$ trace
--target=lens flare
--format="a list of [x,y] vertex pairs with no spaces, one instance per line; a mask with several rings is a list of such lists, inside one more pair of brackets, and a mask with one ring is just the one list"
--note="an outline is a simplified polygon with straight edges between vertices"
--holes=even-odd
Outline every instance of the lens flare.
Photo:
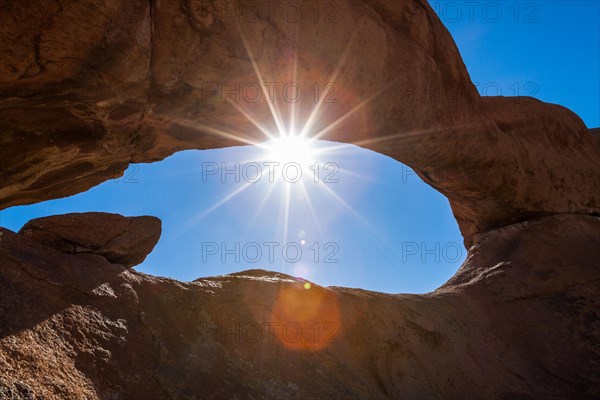
[[306,286],[307,282],[299,282],[292,285],[282,287],[279,292],[272,313],[271,322],[274,327],[274,335],[285,348],[293,350],[318,351],[336,343],[342,333],[339,305],[336,295],[332,292],[326,289],[311,285],[309,291]]
[[[336,65],[319,61],[319,57],[311,58],[311,69],[299,75],[298,66],[299,55],[297,49],[281,53],[281,67],[275,76],[265,76],[259,67],[259,60],[269,61],[262,56],[257,60],[242,25],[238,24],[238,31],[261,93],[261,104],[267,106],[257,115],[255,102],[249,101],[244,105],[228,98],[227,103],[237,111],[241,119],[247,121],[254,127],[252,134],[233,131],[227,123],[216,126],[207,125],[181,118],[176,121],[180,126],[243,144],[257,146],[263,153],[243,162],[257,164],[261,168],[256,180],[249,180],[235,188],[193,217],[186,223],[187,227],[234,200],[251,188],[266,188],[248,225],[248,231],[267,206],[270,197],[277,197],[281,200],[277,220],[273,225],[274,229],[281,233],[281,242],[288,243],[291,216],[300,221],[306,216],[311,218],[320,237],[325,237],[326,229],[323,225],[322,198],[327,197],[336,203],[335,209],[348,213],[372,232],[377,233],[350,205],[344,198],[336,193],[336,187],[329,184],[339,182],[333,175],[339,173],[361,176],[355,172],[340,168],[332,157],[341,155],[348,145],[323,146],[318,140],[328,139],[339,140],[342,126],[352,130],[354,135],[372,131],[369,127],[369,103],[393,85],[393,80],[385,87],[365,97],[342,91],[340,100],[335,97],[338,92],[335,83],[359,35],[358,30],[349,38]],[[290,82],[308,89],[302,97],[291,100],[288,92],[283,93],[283,99],[273,91],[271,83],[288,74]],[[310,248],[303,235],[299,235],[301,245]],[[315,292],[314,284],[310,290],[302,290],[307,293]],[[322,88],[318,82],[330,82]],[[367,144],[372,140],[364,139],[360,144]],[[270,209],[269,214],[277,213],[275,209]],[[393,139],[392,136],[376,141]],[[260,181],[270,183],[254,185]],[[282,267],[289,268],[288,261]]]

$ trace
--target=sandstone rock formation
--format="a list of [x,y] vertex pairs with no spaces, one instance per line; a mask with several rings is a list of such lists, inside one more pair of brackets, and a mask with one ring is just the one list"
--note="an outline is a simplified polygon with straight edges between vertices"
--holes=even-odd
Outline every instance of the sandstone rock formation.
[[391,295],[345,288],[304,287],[304,281],[286,275],[256,270],[186,283],[141,274],[100,258],[82,261],[76,256],[58,251],[3,228],[0,255],[4,261],[0,278],[0,397],[12,398],[109,399],[225,399],[240,398],[298,399],[317,398],[352,399],[575,399],[596,398],[600,393],[600,315],[599,311],[600,275],[600,217],[561,215],[532,220],[487,233],[470,251],[467,261],[452,280],[433,293],[422,295]]
[[95,213],[60,215],[31,221],[18,234],[0,227],[0,398],[19,399],[237,399],[245,398],[426,399],[591,399],[600,397],[600,148],[597,134],[566,108],[526,98],[480,98],[449,34],[424,0],[296,1],[304,16],[295,22],[278,1],[268,17],[261,0],[235,0],[233,14],[213,0],[33,2],[0,3],[0,209],[76,194],[119,174],[132,162],[152,162],[186,148],[206,149],[241,144],[230,132],[247,141],[265,138],[243,113],[249,113],[274,132],[269,105],[284,113],[289,104],[276,95],[273,102],[252,100],[244,89],[258,83],[257,70],[272,84],[299,83],[306,96],[298,104],[298,121],[308,122],[311,109],[320,104],[314,132],[345,116],[322,138],[356,144],[384,153],[413,167],[423,179],[448,197],[469,251],[467,261],[450,281],[432,293],[421,295],[390,295],[346,288],[323,288],[286,275],[257,270],[185,283],[146,275],[127,268],[143,260],[160,236],[160,222],[150,217],[131,218]]
[[[425,0],[389,0],[318,2],[307,0],[293,2],[301,14],[298,18],[285,2],[274,2],[271,9],[261,0],[221,2],[205,0],[158,1],[58,2],[34,1],[26,3],[5,3],[0,7],[0,35],[0,147],[0,209],[75,194],[122,173],[130,162],[153,162],[185,148],[208,149],[267,139],[238,109],[245,110],[269,130],[277,132],[268,106],[276,106],[286,122],[294,93],[283,89],[292,82],[304,93],[297,105],[297,121],[307,122],[310,111],[323,99],[312,134],[353,110],[357,110],[321,138],[357,144],[386,154],[414,168],[425,180],[448,197],[468,247],[477,234],[538,215],[558,213],[600,214],[600,153],[579,117],[565,109],[536,101],[517,104],[511,99],[480,99],[451,37]],[[252,60],[271,89],[260,97],[259,81]],[[539,162],[546,152],[568,152],[554,162],[554,153]],[[241,136],[241,142],[221,131]]]
[[595,129],[590,129],[590,132],[592,135],[593,140],[595,141],[597,146],[600,148],[600,128],[593,128]]
[[160,238],[161,230],[161,222],[158,218],[149,216],[139,217],[126,217],[116,214],[93,212],[87,213],[76,213],[46,217],[32,220],[23,226],[19,233],[43,244],[65,253],[78,254],[94,254],[102,256],[110,262],[120,264],[126,267],[130,267],[140,264],[152,250]]

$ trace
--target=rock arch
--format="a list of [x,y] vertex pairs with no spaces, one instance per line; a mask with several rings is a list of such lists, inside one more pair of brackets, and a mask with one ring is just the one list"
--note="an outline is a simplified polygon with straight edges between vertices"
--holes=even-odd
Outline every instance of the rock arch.
[[[3,38],[0,50],[5,54],[0,65],[2,152],[0,169],[4,183],[0,190],[1,208],[75,194],[122,172],[130,162],[152,162],[185,148],[205,149],[241,144],[231,138],[208,133],[206,126],[234,132],[248,140],[264,140],[261,133],[221,95],[239,84],[258,81],[244,39],[267,82],[296,82],[304,86],[328,84],[341,60],[344,65],[333,79],[343,101],[323,105],[330,123],[364,100],[371,99],[361,111],[327,133],[326,139],[358,144],[392,157],[414,168],[428,183],[448,197],[468,247],[485,231],[538,216],[562,213],[599,214],[600,152],[580,118],[562,107],[524,98],[481,98],[473,86],[453,40],[426,1],[335,2],[335,13],[311,1],[297,3],[306,17],[293,19],[278,7],[266,9],[261,1],[224,3],[233,5],[233,10],[210,1],[159,2],[138,0],[130,2],[51,4],[44,2],[6,7],[2,12]],[[259,121],[271,120],[266,102],[241,101]],[[298,61],[298,75],[294,81],[290,71],[295,55]]]
[[[253,141],[260,136],[245,117],[227,103],[202,101],[203,82],[249,82],[256,75],[239,33],[243,32],[259,66],[272,80],[286,81],[290,54],[298,54],[298,66],[309,82],[331,75],[339,59],[347,60],[334,81],[355,103],[382,90],[364,109],[368,121],[347,120],[356,129],[332,129],[326,139],[356,143],[388,155],[414,168],[428,183],[448,197],[470,252],[467,260],[451,281],[428,295],[388,295],[351,289],[314,287],[308,292],[294,278],[257,270],[185,283],[138,274],[95,254],[67,254],[0,227],[0,396],[30,398],[32,393],[55,397],[181,398],[196,395],[219,399],[251,394],[256,397],[307,398],[317,393],[333,398],[597,398],[600,391],[598,372],[598,312],[600,241],[600,149],[579,117],[562,107],[528,99],[482,98],[476,93],[454,43],[427,3],[421,0],[336,1],[335,19],[310,19],[296,24],[263,16],[249,20],[218,9],[216,0],[161,1],[49,2],[34,0],[26,4],[3,2],[0,14],[0,142],[1,208],[75,194],[121,173],[130,162],[153,162],[181,149],[222,147],[238,144],[231,137],[208,133],[206,126],[232,130]],[[287,300],[307,296],[337,305],[330,313],[339,319],[339,340],[324,351],[302,353],[274,341],[241,343],[227,325],[219,337],[220,322],[235,320],[252,327],[275,316],[273,304],[290,305],[294,300],[276,301],[283,290]],[[347,112],[342,101],[326,107],[334,119]],[[261,121],[268,116],[268,107],[255,104],[251,110]],[[261,7],[259,0],[236,0],[228,4]],[[306,11],[319,2],[297,1]],[[293,360],[291,368],[281,368],[281,359]],[[416,95],[406,95],[406,84],[416,89]],[[206,326],[212,336],[203,341]]]

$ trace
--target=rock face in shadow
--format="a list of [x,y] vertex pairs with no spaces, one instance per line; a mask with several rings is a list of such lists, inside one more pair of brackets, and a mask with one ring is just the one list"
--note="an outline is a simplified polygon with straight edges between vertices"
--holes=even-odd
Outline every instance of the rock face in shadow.
[[104,257],[107,261],[129,267],[140,264],[152,250],[158,241],[161,233],[161,222],[158,218],[149,216],[137,217],[126,217],[116,214],[96,212],[76,213],[39,218],[30,221],[22,227],[19,233],[31,239],[64,253],[75,254],[95,254]]
[[[2,2],[0,12],[0,209],[76,194],[122,173],[130,162],[154,162],[185,148],[209,149],[260,141],[290,119],[289,84],[298,84],[304,95],[296,104],[296,120],[308,124],[307,131],[324,139],[356,144],[386,154],[413,167],[424,180],[448,197],[470,253],[457,275],[437,290],[424,295],[392,295],[345,288],[324,288],[283,274],[254,270],[187,283],[153,277],[127,269],[143,260],[160,236],[160,221],[150,217],[129,218],[101,213],[69,214],[30,221],[18,234],[0,227],[0,398],[19,399],[210,399],[235,398],[304,399],[319,397],[341,399],[591,399],[600,397],[600,149],[597,130],[590,132],[576,115],[562,107],[526,98],[480,98],[472,84],[452,39],[425,0],[362,0],[329,2],[297,1],[304,17],[293,22],[277,1],[268,18],[262,0],[233,0],[234,14],[221,8],[221,2],[200,0],[162,1],[53,2]],[[260,82],[269,82],[269,89],[261,94]]]
[[[255,0],[216,2],[201,0],[162,1],[58,2],[35,1],[1,5],[0,59],[0,157],[0,209],[75,194],[121,174],[130,162],[154,162],[182,149],[208,149],[266,140],[263,130],[275,133],[289,122],[293,103],[299,125],[307,123],[310,136],[323,132],[322,139],[352,143],[386,154],[414,168],[423,179],[448,197],[468,247],[480,233],[537,216],[557,213],[600,214],[600,153],[580,118],[563,108],[533,100],[480,99],[451,37],[425,0],[391,0],[316,2],[311,0],[293,2],[301,17],[282,2]],[[268,87],[261,93],[258,73]],[[278,124],[271,115],[271,108],[279,111]],[[309,116],[314,108],[319,109],[315,120]],[[246,115],[260,122],[257,127]]]
[[592,399],[600,395],[600,314],[600,218],[564,215],[536,219],[487,233],[469,252],[469,257],[454,278],[434,292],[423,295],[391,295],[360,290],[313,285],[307,290],[302,279],[266,271],[254,270],[187,283],[148,276],[98,258],[83,261],[76,255],[62,253],[28,238],[3,229],[0,256],[5,261],[0,272],[0,393],[7,398],[43,398],[79,399],[134,398],[220,399],[229,398],[305,399],[310,398],[361,399],[433,398],[456,399]]
[[598,148],[600,148],[600,128],[593,128],[595,129],[590,129],[589,131],[591,134]]

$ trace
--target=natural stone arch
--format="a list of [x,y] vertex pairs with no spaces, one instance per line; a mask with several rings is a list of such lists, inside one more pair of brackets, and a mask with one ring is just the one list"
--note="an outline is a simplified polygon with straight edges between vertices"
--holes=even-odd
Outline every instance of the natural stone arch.
[[[476,241],[460,271],[442,287],[426,296],[388,295],[351,289],[315,287],[307,292],[292,278],[259,270],[185,283],[138,274],[95,254],[67,254],[0,227],[0,361],[0,393],[44,393],[51,397],[184,397],[216,384],[213,399],[241,395],[306,398],[317,392],[327,397],[436,398],[596,398],[599,392],[597,379],[598,351],[597,325],[599,240],[600,224],[598,215],[599,154],[582,122],[566,109],[531,100],[481,99],[475,92],[451,38],[427,4],[422,1],[338,1],[341,29],[333,30],[323,22],[301,26],[300,63],[306,70],[334,65],[352,33],[363,26],[370,44],[349,52],[342,77],[359,99],[372,93],[367,81],[381,89],[393,77],[419,85],[430,83],[460,94],[451,101],[385,94],[369,103],[370,135],[393,138],[361,144],[413,166],[428,182],[449,198],[468,245]],[[220,120],[253,139],[250,123],[227,105],[197,107],[200,96],[193,83],[202,79],[238,79],[255,73],[239,39],[238,25],[211,15],[211,1],[131,1],[96,2],[1,4],[0,81],[2,208],[78,193],[121,172],[129,162],[153,162],[181,149],[222,147],[238,144],[228,138],[198,132],[196,124],[212,125]],[[240,346],[213,339],[205,347],[198,339],[197,323],[269,317],[281,288],[331,296],[339,303],[343,329],[340,343],[326,352],[292,353],[269,341],[267,359],[262,346]],[[283,49],[289,45],[282,25],[262,19],[252,24],[240,23],[263,71],[283,58],[259,49]],[[347,142],[362,141],[364,132],[336,130],[327,138]],[[435,322],[449,326],[465,328],[459,341],[446,329],[437,333]],[[509,336],[486,338],[487,328],[507,327]],[[281,356],[300,360],[296,369],[281,368]],[[262,359],[266,368],[246,368],[248,359]],[[417,342],[406,341],[405,328],[417,336]],[[267,109],[256,107],[257,117],[267,117]],[[224,373],[222,365],[234,366]]]
[[[228,103],[203,101],[203,83],[256,81],[255,73],[240,36],[243,32],[260,68],[271,80],[289,82],[289,57],[297,53],[299,71],[306,81],[325,81],[343,55],[345,46],[350,42],[343,67],[335,81],[341,92],[356,99],[327,105],[327,113],[335,117],[347,112],[350,105],[381,92],[364,107],[370,124],[359,129],[352,118],[327,134],[327,139],[358,144],[390,156],[414,168],[430,184],[448,197],[468,246],[480,232],[536,216],[557,213],[598,213],[599,152],[581,120],[564,108],[531,100],[481,99],[471,83],[454,42],[428,4],[423,1],[338,2],[334,20],[307,18],[293,23],[277,14],[272,18],[233,17],[204,1],[160,2],[138,0],[134,2],[51,4],[15,5],[2,11],[3,30],[1,76],[2,172],[5,183],[1,189],[2,207],[30,203],[77,193],[122,172],[129,162],[150,162],[185,148],[213,148],[239,144],[231,139],[207,133],[200,125],[230,129],[251,140],[262,139],[250,122]],[[268,119],[268,106],[255,103],[250,111],[261,121]],[[262,5],[257,1],[236,3],[242,10]],[[315,2],[298,2],[305,10],[313,10]],[[406,95],[407,85],[413,85],[415,95]],[[38,6],[48,11],[40,14]]]

